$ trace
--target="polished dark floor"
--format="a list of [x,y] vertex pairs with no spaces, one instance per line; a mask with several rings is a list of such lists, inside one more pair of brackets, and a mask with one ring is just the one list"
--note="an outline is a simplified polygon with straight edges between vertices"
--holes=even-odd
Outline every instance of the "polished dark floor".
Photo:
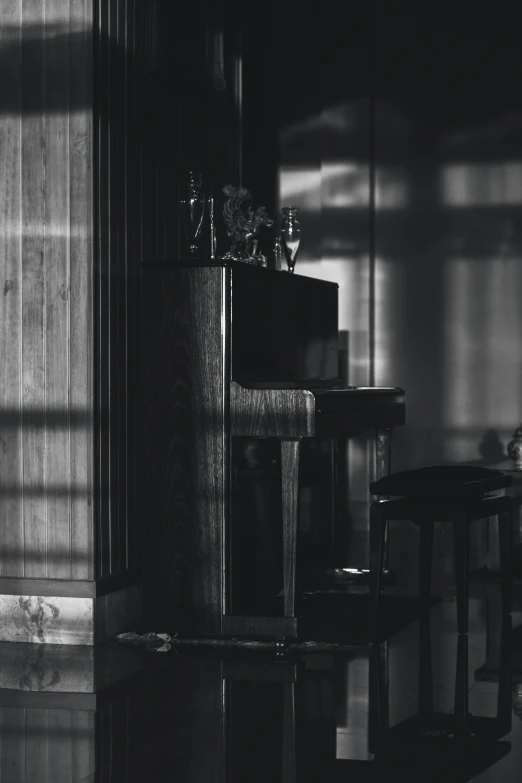
[[4,644],[0,646],[0,777],[1,783],[83,781],[174,781],[181,783],[227,783],[396,780],[405,781],[475,781],[509,783],[520,780],[522,765],[522,606],[504,623],[499,610],[498,585],[480,579],[473,582],[469,637],[457,637],[455,603],[450,599],[438,602],[422,617],[407,622],[399,612],[401,626],[383,644],[306,651],[211,650],[183,642],[162,653],[118,642],[96,649]]

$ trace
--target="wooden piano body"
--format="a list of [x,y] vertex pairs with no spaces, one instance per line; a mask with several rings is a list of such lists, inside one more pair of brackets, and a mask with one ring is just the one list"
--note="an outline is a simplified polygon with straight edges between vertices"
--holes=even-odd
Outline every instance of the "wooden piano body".
[[[142,267],[143,397],[144,401],[143,454],[144,507],[143,558],[146,621],[156,630],[175,630],[195,634],[249,634],[293,636],[298,632],[294,610],[295,588],[295,550],[299,443],[302,438],[349,436],[369,429],[378,432],[379,472],[387,470],[387,437],[392,427],[405,423],[404,393],[396,388],[365,389],[344,387],[338,376],[338,288],[336,284],[233,262],[191,264],[159,263]],[[284,610],[281,617],[251,618],[231,616],[231,439],[236,438],[275,438],[281,441],[284,544]]]

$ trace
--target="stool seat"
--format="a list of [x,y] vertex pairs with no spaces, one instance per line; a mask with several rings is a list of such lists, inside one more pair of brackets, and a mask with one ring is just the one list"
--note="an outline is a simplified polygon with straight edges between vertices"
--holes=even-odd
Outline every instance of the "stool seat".
[[488,468],[470,466],[436,466],[391,474],[370,485],[370,491],[375,495],[402,496],[398,499],[387,499],[373,502],[370,507],[370,611],[375,618],[379,612],[381,580],[387,525],[391,520],[412,521],[420,526],[419,577],[421,604],[427,605],[430,592],[433,532],[434,522],[449,522],[453,524],[458,631],[465,634],[468,630],[470,522],[497,516],[501,567],[502,611],[508,615],[511,611],[511,548],[513,517],[513,499],[506,495],[488,495],[487,493],[510,486],[513,477]]
[[390,500],[385,503],[385,514],[387,520],[408,520],[418,523],[425,521],[450,522],[473,521],[504,513],[510,513],[512,506],[512,498],[505,496],[487,496],[476,498],[403,498]]
[[513,483],[513,477],[494,469],[478,466],[448,465],[450,466],[433,466],[392,473],[370,484],[370,492],[374,495],[415,498],[464,498],[481,497],[491,492],[506,488]]

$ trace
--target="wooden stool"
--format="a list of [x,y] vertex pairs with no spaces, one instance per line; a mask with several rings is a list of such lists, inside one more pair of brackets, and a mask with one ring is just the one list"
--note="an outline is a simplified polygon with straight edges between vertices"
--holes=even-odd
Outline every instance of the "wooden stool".
[[513,478],[499,472],[480,467],[448,466],[422,469],[392,474],[370,485],[370,492],[379,495],[405,495],[399,499],[372,503],[370,510],[370,613],[375,619],[380,607],[381,580],[387,522],[393,520],[412,521],[420,525],[420,548],[419,556],[421,605],[426,606],[430,597],[433,531],[434,521],[453,523],[458,633],[468,633],[469,545],[470,523],[476,520],[497,516],[498,522],[503,613],[511,613],[511,580],[512,500],[509,496],[488,496],[484,493],[510,486]]

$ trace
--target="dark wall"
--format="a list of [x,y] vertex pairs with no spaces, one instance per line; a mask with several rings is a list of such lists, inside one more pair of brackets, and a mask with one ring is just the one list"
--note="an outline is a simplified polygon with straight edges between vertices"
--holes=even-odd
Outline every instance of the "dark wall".
[[240,132],[239,77],[238,67],[241,44],[240,22],[244,22],[244,15],[238,13],[236,0],[201,0],[191,3],[175,3],[168,0],[152,0],[149,6],[149,60],[145,75],[146,93],[145,112],[152,158],[149,168],[153,186],[149,191],[149,209],[155,217],[156,243],[153,247],[154,260],[172,259],[188,252],[179,223],[179,200],[186,197],[189,171],[202,172],[205,194],[212,194],[223,203],[222,189],[227,183],[238,183],[241,157]]

